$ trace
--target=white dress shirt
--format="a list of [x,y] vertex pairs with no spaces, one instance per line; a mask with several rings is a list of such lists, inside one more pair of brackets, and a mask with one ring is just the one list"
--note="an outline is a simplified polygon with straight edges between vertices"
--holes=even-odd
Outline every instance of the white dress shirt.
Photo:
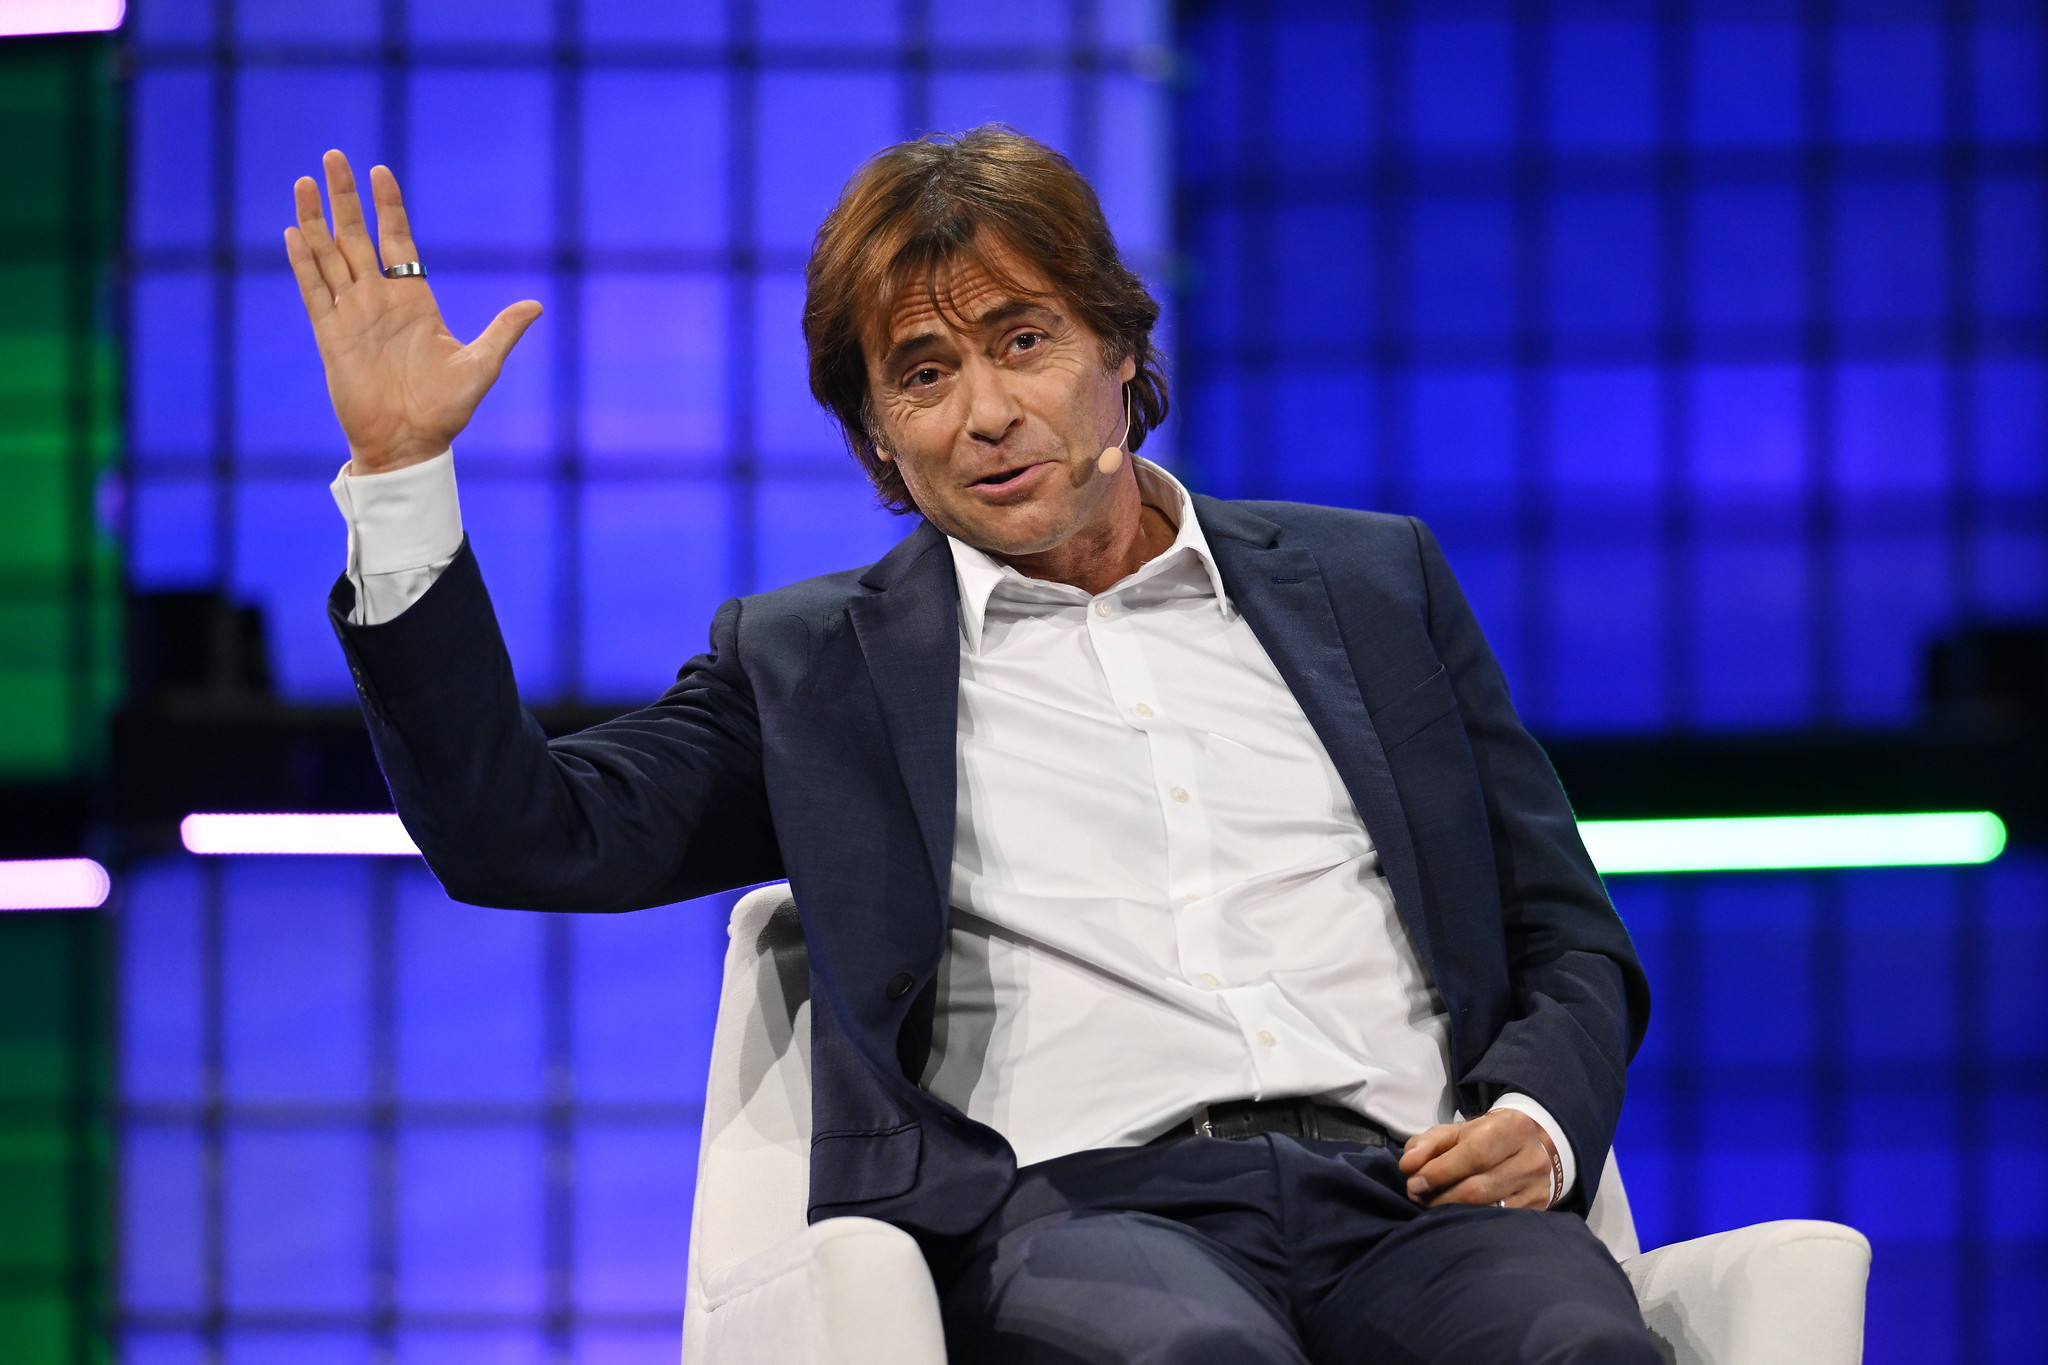
[[[1401,1138],[1455,1117],[1444,1009],[1396,911],[1370,835],[1306,716],[1225,590],[1185,490],[1160,467],[1134,460],[1144,497],[1177,526],[1172,547],[1102,594],[1024,576],[960,541],[950,540],[961,606],[958,781],[949,950],[940,973],[927,1089],[1007,1137],[1023,1164],[1093,1147],[1141,1144],[1211,1102],[1308,1096],[1370,1116]],[[350,573],[361,625],[389,621],[424,593],[459,548],[462,530],[449,454],[392,474],[336,478],[333,495],[350,524]],[[1574,1153],[1554,1119],[1531,1097],[1509,1093],[1495,1106],[1527,1112],[1558,1146],[1567,1192],[1575,1181]]]

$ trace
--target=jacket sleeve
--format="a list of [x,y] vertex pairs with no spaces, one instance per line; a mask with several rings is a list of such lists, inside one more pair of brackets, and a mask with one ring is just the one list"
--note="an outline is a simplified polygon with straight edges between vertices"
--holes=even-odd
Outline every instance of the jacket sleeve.
[[1565,1205],[1583,1211],[1591,1200],[1618,1122],[1627,1064],[1642,1039],[1649,1013],[1648,985],[1635,951],[1582,842],[1574,813],[1545,753],[1519,721],[1499,667],[1432,533],[1413,520],[1427,593],[1430,634],[1453,687],[1481,782],[1502,906],[1511,998],[1510,1019],[1459,1085],[1489,1103],[1503,1091],[1522,1091],[1550,1111],[1571,1141],[1578,1163],[1578,1189]]
[[751,688],[736,654],[742,604],[728,600],[713,620],[710,652],[686,663],[673,687],[649,707],[551,742],[520,702],[509,660],[479,568],[466,540],[455,560],[419,600],[387,624],[349,625],[354,591],[345,576],[336,584],[328,604],[396,809],[431,868],[454,899],[483,905],[548,911],[619,911],[656,905],[781,876],[780,858],[764,793],[758,721]]

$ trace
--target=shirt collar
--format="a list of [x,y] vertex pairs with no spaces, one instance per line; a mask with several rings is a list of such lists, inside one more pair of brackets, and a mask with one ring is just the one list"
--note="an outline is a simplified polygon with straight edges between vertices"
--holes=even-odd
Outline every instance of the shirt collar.
[[[1133,464],[1143,502],[1157,508],[1176,524],[1176,538],[1166,550],[1100,595],[1107,596],[1154,574],[1186,553],[1192,553],[1204,569],[1220,610],[1229,615],[1234,609],[1193,507],[1191,496],[1172,474],[1148,460],[1133,456]],[[955,569],[963,641],[970,652],[979,648],[989,599],[1003,583],[1012,582],[1071,592],[1075,601],[1093,600],[1076,588],[1029,578],[951,535],[947,537]]]

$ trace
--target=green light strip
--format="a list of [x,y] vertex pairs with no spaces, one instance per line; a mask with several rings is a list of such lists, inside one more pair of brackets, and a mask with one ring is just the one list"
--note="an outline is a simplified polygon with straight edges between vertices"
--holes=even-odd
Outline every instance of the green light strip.
[[2005,824],[1991,811],[1961,812],[1604,821],[1581,821],[1580,830],[1596,867],[1604,874],[1700,872],[1981,864],[1996,858],[2006,845]]

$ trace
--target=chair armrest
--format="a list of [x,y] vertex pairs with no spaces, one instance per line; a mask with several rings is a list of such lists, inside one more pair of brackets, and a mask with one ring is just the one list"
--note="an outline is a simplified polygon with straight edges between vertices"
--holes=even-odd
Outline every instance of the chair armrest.
[[706,1365],[945,1365],[946,1357],[936,1292],[917,1243],[899,1228],[870,1218],[842,1217],[822,1221],[764,1251],[708,1278],[700,1312],[692,1315],[691,1329],[702,1334],[702,1341],[690,1343],[685,1355]]
[[1647,1325],[1665,1346],[1674,1365],[1856,1365],[1862,1358],[1864,1303],[1871,1249],[1863,1235],[1845,1225],[1809,1220],[1785,1220],[1764,1223],[1663,1247],[1620,1262],[1635,1291]]

